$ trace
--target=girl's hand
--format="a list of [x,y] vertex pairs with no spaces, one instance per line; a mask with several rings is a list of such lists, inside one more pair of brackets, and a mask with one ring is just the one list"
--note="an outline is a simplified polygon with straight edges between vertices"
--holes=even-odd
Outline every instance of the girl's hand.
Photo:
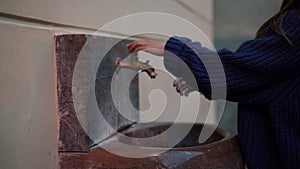
[[128,49],[128,51],[132,53],[133,52],[137,52],[142,50],[143,51],[148,52],[155,55],[159,56],[163,56],[164,54],[165,43],[160,42],[153,40],[139,40],[130,43],[126,45]]
[[176,78],[178,79],[174,80],[173,85],[173,87],[175,87],[177,92],[181,95],[179,96],[184,96],[182,95],[188,96],[189,94],[190,93],[194,91],[195,91],[190,85],[183,80],[183,78],[179,77],[181,78]]

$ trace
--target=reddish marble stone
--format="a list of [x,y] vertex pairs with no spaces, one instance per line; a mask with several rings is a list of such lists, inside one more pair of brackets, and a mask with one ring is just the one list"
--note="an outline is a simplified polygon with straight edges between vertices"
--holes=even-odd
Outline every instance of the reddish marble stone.
[[[114,133],[99,124],[94,124],[94,115],[89,112],[90,108],[88,86],[94,83],[86,82],[79,83],[87,86],[82,86],[81,92],[82,97],[74,99],[79,100],[82,113],[80,115],[80,123],[77,117],[74,106],[72,92],[72,79],[75,65],[79,55],[81,56],[80,64],[82,64],[84,69],[86,69],[81,72],[86,72],[90,71],[90,64],[94,64],[92,59],[102,55],[103,59],[98,67],[98,71],[93,76],[95,83],[93,87],[99,109],[106,120],[114,129],[119,130],[133,123],[138,120],[139,115],[138,111],[129,112],[135,121],[128,120],[121,115],[116,108],[112,100],[111,92],[111,80],[116,68],[115,61],[117,57],[122,59],[128,56],[129,54],[125,45],[131,41],[98,36],[86,35],[61,35],[56,37],[56,56],[57,78],[58,114],[59,112],[59,151],[78,152],[85,152],[89,150],[90,145],[93,145],[94,138],[90,139],[81,125],[85,125],[86,132],[94,132],[95,130],[99,130],[99,137],[95,139],[98,142],[108,137]],[[132,80],[129,94],[132,104],[138,109],[138,79],[137,77]],[[81,76],[90,76],[90,75],[82,73],[84,74]],[[130,73],[137,73],[133,71],[127,71]],[[102,122],[96,121],[96,123],[100,123]],[[121,95],[119,99],[122,99]]]
[[[95,169],[112,169],[116,168],[121,169],[150,169],[159,168],[166,169],[170,168],[175,169],[244,169],[245,164],[242,158],[237,139],[231,132],[219,128],[205,144],[199,145],[195,142],[191,141],[193,137],[198,137],[194,135],[200,129],[201,131],[202,125],[195,125],[187,137],[190,137],[182,142],[188,142],[187,144],[183,143],[178,144],[177,147],[161,154],[154,154],[153,156],[145,158],[131,158],[121,157],[108,152],[100,147],[95,148],[88,153],[83,155],[73,154],[60,154],[61,159],[65,159],[61,165],[61,169],[73,168],[80,169],[92,168]],[[136,136],[142,134],[144,138],[146,135],[136,130],[144,130],[148,133],[148,129],[140,125],[132,128],[130,133]],[[150,134],[157,133],[161,129],[165,129],[159,124],[152,124],[152,128]],[[115,147],[120,151],[127,151],[122,147]],[[113,138],[110,144],[114,144]]]
[[89,151],[89,139],[87,135],[82,128],[77,118],[73,104],[72,91],[72,79],[75,63],[77,59],[78,55],[87,39],[85,35],[78,35],[74,36],[68,35],[64,35],[60,36],[56,36],[56,56],[57,78],[57,92],[58,102],[59,124],[59,151]]

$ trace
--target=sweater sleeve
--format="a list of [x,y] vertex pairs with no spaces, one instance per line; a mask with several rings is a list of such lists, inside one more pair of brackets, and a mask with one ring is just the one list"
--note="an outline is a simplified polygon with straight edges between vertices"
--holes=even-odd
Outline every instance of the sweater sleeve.
[[[221,88],[225,79],[227,90],[227,99],[231,101],[250,103],[265,103],[270,101],[269,95],[279,82],[294,73],[300,71],[300,18],[297,11],[293,11],[288,13],[283,23],[283,28],[293,45],[281,36],[270,32],[260,38],[244,42],[235,53],[227,49],[222,49],[218,51],[214,51],[201,46],[200,42],[193,42],[187,38],[173,37],[168,40],[165,47],[165,53],[164,62],[166,69],[178,77],[184,78],[188,82],[192,81],[190,79],[195,78],[200,92],[210,99],[219,99],[212,97],[211,92],[212,83],[215,90]],[[182,63],[186,64],[195,77],[186,77],[186,72],[182,71]],[[223,77],[219,70],[224,70]],[[214,65],[219,65],[220,61],[222,66],[215,67]]]

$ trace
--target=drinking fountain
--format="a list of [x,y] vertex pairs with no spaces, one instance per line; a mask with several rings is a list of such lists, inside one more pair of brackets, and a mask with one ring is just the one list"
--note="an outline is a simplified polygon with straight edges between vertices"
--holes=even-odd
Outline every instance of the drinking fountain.
[[[96,169],[110,168],[135,169],[175,168],[182,169],[244,169],[244,163],[239,146],[237,136],[225,128],[213,126],[205,126],[217,129],[212,134],[204,143],[198,143],[199,135],[203,128],[204,124],[174,123],[152,122],[154,123],[139,123],[139,99],[138,80],[137,71],[145,72],[150,76],[149,80],[153,80],[157,75],[154,68],[150,65],[148,61],[144,63],[138,60],[137,53],[129,54],[125,45],[132,41],[131,40],[89,35],[77,34],[56,36],[56,56],[57,78],[57,88],[59,127],[59,168],[64,169],[74,168],[79,169],[91,168]],[[115,104],[120,104],[123,100],[114,100],[112,97],[112,84],[115,72],[118,80],[127,79],[127,75],[134,76],[129,87],[129,97],[131,104],[137,109],[128,113],[129,119],[120,114]],[[129,154],[136,153],[120,146],[120,143],[149,150],[161,150],[162,153],[154,153],[142,158],[133,158],[120,156],[109,151],[104,147],[110,146],[114,151],[118,151]],[[170,135],[163,136],[159,141],[150,139],[163,133],[173,126],[180,128],[185,128],[190,125],[191,128],[184,138],[178,142],[175,146],[170,147],[169,143],[174,136]],[[93,78],[87,83],[84,78],[88,73],[93,71],[90,65],[96,62],[92,60],[100,56],[103,57]],[[105,121],[97,119],[100,111],[104,119],[114,130],[110,130],[103,125]],[[91,108],[91,104],[88,102],[91,96],[96,98],[95,101],[99,109]],[[77,72],[77,63],[83,68]],[[127,74],[121,74],[120,72],[126,69]],[[117,97],[123,98],[120,93]],[[138,138],[136,139],[123,139],[125,138]],[[140,138],[145,141],[139,141]],[[126,60],[125,58],[131,56]]]

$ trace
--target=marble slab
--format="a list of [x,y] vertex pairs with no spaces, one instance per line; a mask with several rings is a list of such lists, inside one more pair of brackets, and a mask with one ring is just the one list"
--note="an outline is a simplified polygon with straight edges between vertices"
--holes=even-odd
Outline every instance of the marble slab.
[[[59,120],[59,152],[85,152],[89,151],[91,146],[117,132],[114,130],[119,130],[139,120],[139,114],[138,109],[120,114],[115,105],[122,105],[121,109],[130,110],[123,102],[127,96],[124,96],[124,92],[120,92],[115,89],[126,90],[121,82],[125,80],[129,77],[134,77],[131,81],[129,86],[129,96],[130,102],[135,108],[139,108],[138,97],[138,79],[137,72],[133,70],[125,70],[122,74],[113,76],[116,68],[114,61],[118,57],[122,59],[126,58],[129,54],[125,45],[131,41],[113,38],[88,35],[80,35],[76,34],[72,35],[60,35],[55,37],[56,49],[57,87],[57,96]],[[114,99],[112,99],[112,86],[111,84],[113,80],[118,82],[118,86],[114,86]],[[99,118],[101,114],[112,129],[109,129],[105,124],[104,120]]]

